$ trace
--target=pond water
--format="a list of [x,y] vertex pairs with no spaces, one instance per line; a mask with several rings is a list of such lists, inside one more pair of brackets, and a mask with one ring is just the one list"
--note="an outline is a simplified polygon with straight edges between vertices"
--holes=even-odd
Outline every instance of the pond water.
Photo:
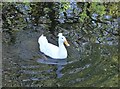
[[56,66],[57,70],[56,68],[56,72],[57,78],[61,78],[62,76],[61,70],[65,67],[64,66],[68,64],[67,61],[67,59],[55,59],[45,56],[47,55],[41,54],[43,55],[43,59],[38,59],[37,62],[39,63],[52,65]]
[[[99,87],[106,86],[117,87],[118,85],[118,49],[117,45],[101,44],[88,42],[81,45],[79,50],[69,40],[70,45],[72,45],[70,47],[66,47],[68,51],[68,57],[67,59],[59,60],[52,59],[48,57],[47,56],[47,60],[44,56],[46,55],[40,53],[39,51],[39,47],[37,41],[37,40],[40,35],[40,33],[35,31],[27,30],[22,30],[24,31],[20,31],[15,34],[16,39],[15,43],[7,44],[9,43],[3,43],[3,82],[3,86],[7,86],[11,87],[22,86],[36,87],[47,86],[63,86],[72,87],[70,86],[79,87],[86,87],[95,86]],[[5,34],[3,34],[3,38],[6,38]]]

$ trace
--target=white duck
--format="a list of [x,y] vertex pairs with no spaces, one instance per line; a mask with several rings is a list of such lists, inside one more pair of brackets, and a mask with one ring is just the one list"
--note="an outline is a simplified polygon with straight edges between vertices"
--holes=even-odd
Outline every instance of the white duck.
[[67,58],[67,51],[64,45],[65,42],[66,46],[70,46],[67,41],[66,38],[61,34],[63,33],[59,33],[58,35],[59,39],[58,37],[58,42],[59,46],[54,45],[48,42],[48,41],[44,35],[43,37],[43,34],[39,37],[38,42],[40,46],[40,51],[44,53],[46,55],[54,59],[63,59]]

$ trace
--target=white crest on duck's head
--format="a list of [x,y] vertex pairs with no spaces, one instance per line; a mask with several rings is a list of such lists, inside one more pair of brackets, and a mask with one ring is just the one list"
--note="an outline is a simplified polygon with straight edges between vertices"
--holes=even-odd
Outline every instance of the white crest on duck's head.
[[58,36],[63,36],[62,33],[59,33]]

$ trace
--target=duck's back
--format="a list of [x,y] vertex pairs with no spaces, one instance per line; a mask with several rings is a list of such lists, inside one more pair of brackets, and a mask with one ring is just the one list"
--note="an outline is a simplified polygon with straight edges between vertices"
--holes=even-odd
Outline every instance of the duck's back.
[[45,36],[41,35],[38,40],[38,42],[40,46],[40,51],[42,52],[46,55],[53,58],[57,58],[58,57],[58,53],[59,49],[58,47],[50,43],[48,43],[48,41]]

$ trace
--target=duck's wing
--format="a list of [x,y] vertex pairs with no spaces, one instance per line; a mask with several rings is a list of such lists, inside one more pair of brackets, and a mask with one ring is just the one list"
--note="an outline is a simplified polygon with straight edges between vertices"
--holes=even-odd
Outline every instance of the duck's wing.
[[49,42],[45,48],[45,52],[43,53],[53,58],[57,58],[58,56],[59,47],[57,47],[57,46],[50,43]]
[[40,51],[44,53],[46,55],[53,58],[58,58],[58,55],[59,47],[50,43],[48,43],[48,41],[45,36],[41,35],[38,40],[38,42],[40,46]]

